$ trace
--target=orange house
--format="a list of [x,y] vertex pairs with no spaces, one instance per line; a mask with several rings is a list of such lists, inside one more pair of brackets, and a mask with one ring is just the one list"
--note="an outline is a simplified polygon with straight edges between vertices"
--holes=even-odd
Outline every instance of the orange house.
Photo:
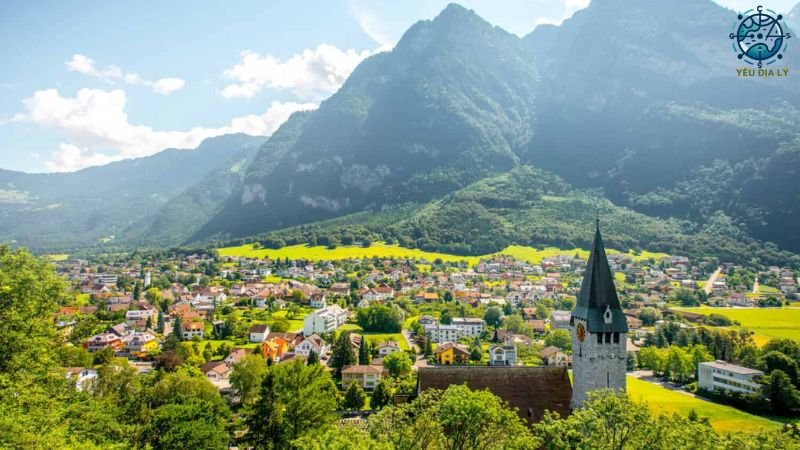
[[262,355],[265,359],[271,358],[274,361],[279,361],[282,356],[289,351],[289,344],[285,339],[278,337],[274,337],[260,344]]

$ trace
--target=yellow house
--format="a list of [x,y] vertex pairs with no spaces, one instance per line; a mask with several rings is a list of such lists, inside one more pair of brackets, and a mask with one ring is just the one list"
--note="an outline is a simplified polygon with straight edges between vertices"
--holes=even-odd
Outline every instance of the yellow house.
[[443,365],[462,364],[468,362],[470,356],[470,352],[466,346],[450,342],[439,345],[436,349],[434,353],[439,364]]

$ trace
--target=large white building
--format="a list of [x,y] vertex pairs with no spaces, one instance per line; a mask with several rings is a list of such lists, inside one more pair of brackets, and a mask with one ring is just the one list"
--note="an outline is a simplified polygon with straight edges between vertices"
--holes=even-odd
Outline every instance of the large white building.
[[708,391],[721,390],[746,394],[759,392],[761,386],[756,379],[764,375],[762,371],[728,363],[724,361],[715,361],[713,362],[703,362],[698,364],[698,387]]
[[346,323],[348,315],[347,311],[336,305],[331,305],[313,312],[304,318],[304,323],[303,332],[306,337],[316,333],[322,333],[333,332]]
[[461,332],[464,336],[468,336],[473,338],[481,336],[486,328],[486,324],[484,320],[479,318],[454,318],[451,325],[455,325]]

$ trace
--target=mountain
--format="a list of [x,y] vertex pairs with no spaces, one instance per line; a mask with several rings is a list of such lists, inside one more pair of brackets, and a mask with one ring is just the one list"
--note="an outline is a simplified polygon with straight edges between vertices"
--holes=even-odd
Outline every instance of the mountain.
[[[542,25],[521,39],[489,24],[461,6],[449,5],[437,18],[412,25],[393,50],[364,60],[343,86],[315,112],[289,121],[276,134],[280,141],[264,147],[246,175],[242,188],[192,240],[249,235],[366,211],[380,211],[402,203],[426,204],[482,179],[528,164],[555,174],[578,189],[598,189],[615,204],[667,220],[674,218],[702,227],[713,226],[721,216],[746,235],[776,243],[782,248],[800,252],[800,231],[790,225],[800,220],[800,184],[791,182],[800,168],[797,138],[800,85],[784,78],[740,79],[735,70],[743,65],[731,49],[728,34],[737,14],[708,0],[595,0],[560,26]],[[800,55],[788,51],[781,64],[796,65]],[[480,239],[472,233],[464,239]]]
[[[800,85],[786,78],[738,79],[735,69],[743,65],[731,50],[727,36],[736,14],[709,1],[679,0],[674,2],[611,0],[597,0],[558,27],[541,26],[524,39],[537,56],[543,83],[548,86],[538,98],[541,109],[555,112],[541,115],[526,161],[556,173],[580,187],[600,187],[612,201],[649,214],[688,219],[702,223],[718,210],[734,218],[737,225],[755,237],[795,251],[800,250],[800,234],[789,225],[800,219],[800,187],[785,180],[792,179],[800,168],[797,152],[798,112],[796,106],[800,100]],[[790,49],[781,64],[798,65],[800,55]]]
[[[472,12],[452,4],[433,20],[419,22],[410,28],[392,51],[375,55],[362,62],[338,92],[320,105],[319,109],[301,120],[293,117],[276,134],[286,156],[276,163],[269,142],[248,171],[241,194],[233,197],[213,226],[206,227],[196,238],[204,238],[215,234],[244,235],[329,218],[371,207],[378,207],[409,201],[428,201],[486,176],[506,171],[518,164],[517,152],[532,140],[533,107],[538,75],[519,37],[492,26]],[[268,171],[262,159],[274,164]],[[236,222],[223,219],[237,216]]]
[[792,31],[796,33],[800,28],[800,3],[798,3],[786,16],[785,20],[787,24]]
[[54,250],[88,246],[104,242],[115,244],[130,226],[140,224],[144,218],[157,213],[164,205],[221,166],[230,167],[235,159],[244,159],[255,152],[264,139],[239,134],[222,136],[205,140],[194,150],[168,149],[151,156],[122,161],[69,173],[35,174],[7,171],[0,171],[0,240],[11,241],[36,249]]
[[726,261],[746,262],[755,256],[765,262],[780,264],[789,262],[800,263],[800,257],[774,249],[746,236],[724,215],[716,214],[703,226],[687,221],[658,219],[613,204],[595,190],[578,190],[556,175],[524,164],[506,173],[483,179],[425,205],[408,204],[379,211],[360,212],[329,220],[272,232],[256,237],[265,247],[277,247],[288,244],[309,243],[316,245],[348,244],[380,240],[414,248],[465,255],[492,253],[515,243],[535,247],[552,246],[563,248],[590,247],[595,217],[600,219],[609,248],[638,251],[645,250],[697,256],[715,255]]

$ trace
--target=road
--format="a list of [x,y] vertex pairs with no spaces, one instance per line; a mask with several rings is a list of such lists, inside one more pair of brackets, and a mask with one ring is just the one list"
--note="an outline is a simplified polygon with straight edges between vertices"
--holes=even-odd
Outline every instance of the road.
[[753,294],[758,294],[759,292],[760,286],[759,281],[757,276],[754,281],[754,283],[752,291]]
[[718,267],[716,271],[710,276],[704,287],[704,290],[707,295],[710,294],[713,290],[713,286],[720,273],[721,273],[722,267]]

